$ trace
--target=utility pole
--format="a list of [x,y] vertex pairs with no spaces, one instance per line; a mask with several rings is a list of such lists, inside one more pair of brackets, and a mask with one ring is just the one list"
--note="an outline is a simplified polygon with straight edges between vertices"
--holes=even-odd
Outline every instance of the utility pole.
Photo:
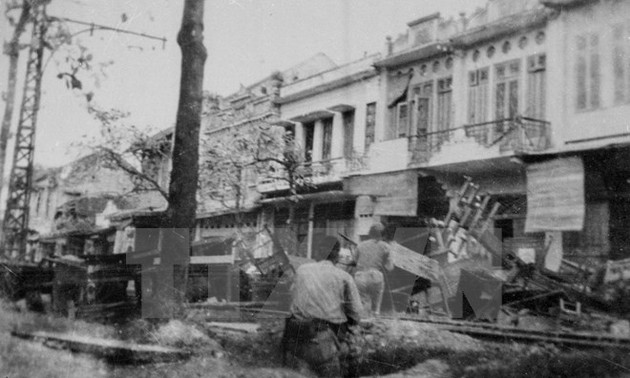
[[25,254],[26,249],[29,215],[29,207],[32,176],[36,124],[41,95],[42,65],[44,48],[43,39],[46,32],[45,11],[45,5],[34,5],[31,9],[31,14],[33,26],[31,44],[29,49],[26,74],[19,120],[15,138],[15,145],[9,185],[9,190],[3,225],[4,237],[4,250],[5,256],[14,259]]
[[[3,223],[3,250],[5,258],[21,260],[30,260],[26,255],[30,205],[30,197],[32,186],[34,153],[37,119],[41,94],[41,84],[43,73],[44,40],[49,22],[55,20],[91,26],[73,35],[88,31],[92,33],[96,30],[104,30],[134,35],[141,37],[162,41],[163,47],[167,39],[149,35],[107,26],[64,18],[48,17],[45,11],[45,1],[31,3],[32,36],[28,56],[26,75],[20,112],[19,122],[17,127],[7,201]],[[4,164],[5,156],[0,156],[0,164]]]

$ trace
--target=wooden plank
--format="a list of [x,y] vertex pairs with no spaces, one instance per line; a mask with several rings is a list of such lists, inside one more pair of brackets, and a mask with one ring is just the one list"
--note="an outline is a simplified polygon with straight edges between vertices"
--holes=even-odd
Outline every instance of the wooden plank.
[[190,256],[190,264],[234,264],[234,255],[223,255],[221,256]]
[[429,280],[434,283],[438,283],[444,274],[437,261],[429,257],[420,254],[403,246],[396,242],[387,243],[390,248],[394,265],[399,268],[415,275]]
[[212,321],[205,324],[212,328],[218,328],[224,330],[237,332],[242,333],[257,333],[260,328],[260,324],[256,323],[236,322],[224,322]]
[[34,332],[12,331],[12,335],[20,338],[43,342],[47,346],[61,346],[75,352],[90,353],[100,358],[104,358],[113,362],[127,363],[131,362],[138,363],[145,363],[175,361],[190,357],[190,352],[179,349],[164,347],[156,345],[140,344],[130,343],[118,340],[97,338],[90,336],[69,335],[49,332]]

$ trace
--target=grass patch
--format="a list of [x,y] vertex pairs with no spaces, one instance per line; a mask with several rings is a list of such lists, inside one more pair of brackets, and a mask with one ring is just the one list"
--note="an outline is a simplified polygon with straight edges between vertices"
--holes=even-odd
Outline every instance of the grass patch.
[[51,349],[39,343],[35,343],[14,338],[0,331],[0,377],[35,377],[63,377],[74,378],[93,377],[98,378],[107,376],[107,365],[103,362],[85,355],[77,355],[64,351]]

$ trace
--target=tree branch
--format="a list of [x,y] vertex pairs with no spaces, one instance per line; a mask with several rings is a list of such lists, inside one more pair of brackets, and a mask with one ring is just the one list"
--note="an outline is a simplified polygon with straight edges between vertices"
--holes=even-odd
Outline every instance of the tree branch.
[[133,178],[139,179],[150,184],[153,190],[157,191],[163,197],[168,201],[168,193],[160,186],[158,182],[146,174],[138,170],[134,167],[128,162],[123,159],[119,154],[109,148],[101,146],[97,146],[97,150],[105,154],[105,156],[109,161],[111,163],[129,175]]

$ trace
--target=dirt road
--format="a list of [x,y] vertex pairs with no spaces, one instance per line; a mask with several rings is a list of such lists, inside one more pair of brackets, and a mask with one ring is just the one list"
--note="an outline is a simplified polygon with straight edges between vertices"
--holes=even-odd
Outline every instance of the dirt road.
[[[173,321],[155,327],[142,320],[119,326],[104,325],[15,311],[0,302],[0,377],[67,377],[71,378],[132,377],[136,378],[163,377],[233,377],[252,378],[309,377],[313,375],[306,370],[282,368],[278,346],[282,331],[282,319],[272,319],[260,322],[259,327],[246,327],[233,332],[227,331],[225,324],[209,324],[205,315],[198,318],[192,317],[185,322]],[[438,329],[430,325],[389,319],[382,319],[354,330],[349,348],[344,357],[348,363],[353,364],[359,376],[414,377],[572,377],[619,377],[630,376],[630,362],[626,353],[613,350],[582,350],[562,349],[549,345],[526,345],[514,343],[492,343]],[[13,327],[65,333],[72,335],[113,338],[187,349],[194,355],[189,359],[172,363],[129,365],[114,365],[85,354],[73,353],[44,346],[41,342],[26,341],[9,335]]]

